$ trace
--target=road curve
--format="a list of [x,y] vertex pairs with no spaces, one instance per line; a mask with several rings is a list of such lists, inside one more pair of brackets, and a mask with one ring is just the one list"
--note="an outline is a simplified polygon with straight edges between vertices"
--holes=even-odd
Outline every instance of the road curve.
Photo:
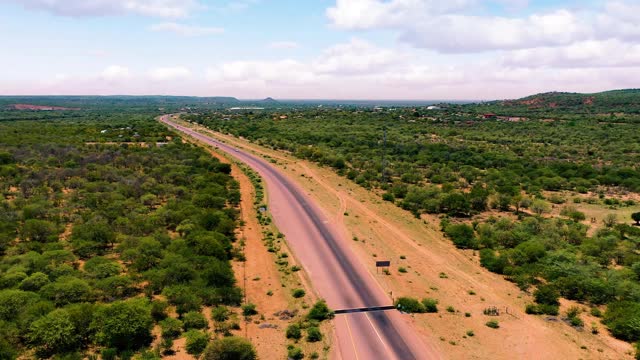
[[[161,122],[206,144],[215,146],[251,167],[261,175],[265,182],[268,195],[268,205],[273,219],[278,228],[286,237],[287,242],[309,276],[315,288],[332,309],[346,309],[390,305],[391,301],[380,286],[359,261],[357,257],[349,247],[348,241],[340,236],[338,231],[328,218],[299,187],[266,161],[248,153],[171,121],[169,114],[158,118]],[[343,360],[406,359],[438,359],[442,357],[432,344],[426,346],[399,312],[393,311],[338,314],[334,320],[338,349],[336,355]]]

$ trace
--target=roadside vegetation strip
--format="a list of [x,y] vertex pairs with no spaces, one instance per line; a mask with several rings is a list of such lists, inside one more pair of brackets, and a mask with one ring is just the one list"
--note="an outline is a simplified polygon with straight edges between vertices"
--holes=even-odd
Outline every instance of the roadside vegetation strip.
[[[0,209],[0,318],[0,351],[9,358],[17,356],[128,357],[142,353],[146,359],[154,359],[180,350],[196,356],[206,349],[210,339],[232,331],[243,294],[236,285],[230,264],[237,220],[238,194],[234,188],[229,166],[209,157],[203,150],[185,143],[149,116],[110,117],[100,120],[41,122],[16,121],[0,123],[0,188],[4,189]],[[203,308],[227,309],[227,315],[210,330]],[[162,146],[101,146],[101,142],[161,142]],[[186,335],[186,348],[178,349],[175,340]],[[251,355],[252,344],[246,344],[247,354]]]
[[[253,211],[259,224],[262,237],[262,242],[274,261],[283,288],[294,288],[290,291],[285,292],[290,304],[289,308],[278,312],[272,315],[278,318],[287,320],[290,324],[287,329],[285,338],[295,340],[287,345],[288,356],[300,356],[306,354],[312,358],[328,358],[332,345],[333,337],[327,335],[333,332],[332,323],[323,321],[333,318],[333,313],[323,300],[319,300],[312,287],[308,277],[299,265],[295,265],[296,261],[286,242],[285,236],[279,231],[273,222],[266,203],[266,193],[263,180],[260,174],[244,163],[237,160],[225,152],[212,145],[206,144],[186,134],[186,138],[198,145],[207,148],[223,157],[239,169],[249,179],[254,190],[253,205]],[[305,342],[297,342],[301,338],[289,336],[291,329],[298,329],[300,334],[307,332]],[[176,119],[182,126],[193,129],[192,125]],[[262,294],[267,298],[273,295],[273,291],[267,291]],[[315,302],[312,307],[309,302]],[[253,281],[260,281],[256,277]],[[304,287],[306,291],[302,289],[296,287]],[[207,134],[199,130],[199,133]]]

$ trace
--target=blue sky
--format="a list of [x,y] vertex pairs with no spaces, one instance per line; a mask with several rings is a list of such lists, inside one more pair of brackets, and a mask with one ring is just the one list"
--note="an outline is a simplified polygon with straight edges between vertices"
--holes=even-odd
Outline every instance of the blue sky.
[[308,1],[266,0],[0,0],[0,42],[4,50],[0,59],[0,94],[154,94],[180,95],[295,98],[391,99],[478,99],[513,98],[541,91],[575,91],[586,92],[638,86],[636,79],[640,79],[640,3],[632,0],[316,0]]

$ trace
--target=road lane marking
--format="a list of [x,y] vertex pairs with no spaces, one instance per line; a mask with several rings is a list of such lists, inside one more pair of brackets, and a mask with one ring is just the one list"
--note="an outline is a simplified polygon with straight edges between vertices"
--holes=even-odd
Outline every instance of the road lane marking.
[[344,318],[346,323],[348,332],[350,337],[353,348],[354,353],[356,358],[356,360],[359,360],[358,354],[354,338],[353,337],[349,324],[348,320],[348,316],[345,316]]
[[372,328],[380,341],[390,357],[387,359],[392,359],[393,357],[393,355],[386,343],[382,338],[380,334],[373,323],[370,318],[369,313],[365,313],[365,315]]

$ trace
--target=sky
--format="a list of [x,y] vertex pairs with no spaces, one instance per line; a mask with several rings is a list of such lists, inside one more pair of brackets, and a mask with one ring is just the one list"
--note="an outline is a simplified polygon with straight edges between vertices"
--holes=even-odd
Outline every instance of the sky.
[[233,96],[243,99],[400,99],[423,100],[482,100],[515,98],[546,91],[594,92],[605,90],[640,87],[640,0],[0,0],[0,95],[164,95]]

